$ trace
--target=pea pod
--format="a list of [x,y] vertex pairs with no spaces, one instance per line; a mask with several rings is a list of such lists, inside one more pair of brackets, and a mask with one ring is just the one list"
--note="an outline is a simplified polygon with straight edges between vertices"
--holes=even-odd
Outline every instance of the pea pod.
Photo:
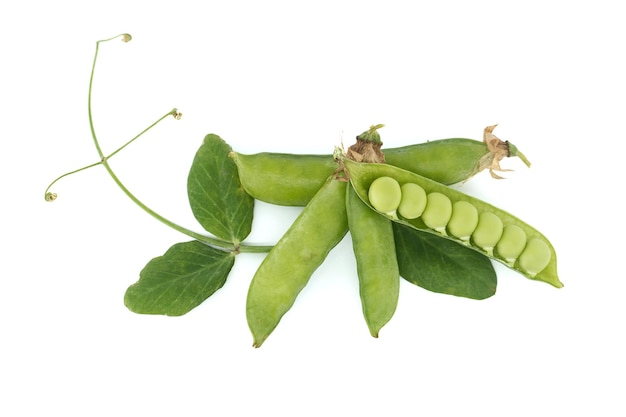
[[302,155],[279,153],[271,153],[267,152],[247,155],[231,151],[230,155],[237,165],[242,185],[249,195],[258,200],[273,204],[289,206],[305,206],[313,197],[322,186],[330,175],[337,169],[338,165],[331,155]]
[[[399,184],[414,183],[420,186],[428,193],[438,193],[447,197],[452,204],[461,201],[468,202],[476,208],[479,215],[488,213],[496,216],[501,220],[503,227],[514,225],[523,230],[526,237],[533,245],[527,245],[528,251],[524,250],[516,262],[511,262],[510,257],[500,256],[498,252],[491,252],[475,245],[470,238],[469,242],[450,234],[438,232],[427,226],[421,218],[412,219],[394,218],[393,220],[411,227],[417,230],[437,235],[445,239],[449,239],[465,245],[495,260],[504,264],[529,278],[546,282],[558,288],[563,286],[557,275],[556,252],[546,237],[534,228],[505,211],[478,199],[419,175],[387,164],[363,164],[345,159],[344,163],[349,175],[351,183],[359,197],[366,203],[371,206],[368,196],[368,190],[372,182],[382,176],[387,176],[396,180]],[[496,241],[502,234],[502,228],[494,231],[498,235]],[[487,238],[485,231],[481,230],[481,240]],[[481,227],[479,219],[476,230]]]
[[386,163],[405,169],[447,185],[465,181],[487,168],[493,178],[501,178],[495,171],[504,171],[498,163],[505,157],[519,157],[530,168],[530,162],[518,148],[510,142],[501,140],[492,133],[496,125],[484,128],[483,141],[461,138],[441,139],[420,144],[384,150]]
[[333,176],[328,179],[286,232],[267,255],[259,267],[252,280],[248,291],[246,310],[247,320],[254,339],[254,347],[260,347],[295,301],[297,296],[307,283],[314,272],[324,260],[331,249],[342,240],[348,229],[346,209],[346,181],[337,180]]
[[397,306],[399,295],[399,269],[396,254],[392,224],[390,220],[378,214],[364,203],[356,194],[352,187],[348,187],[346,197],[349,230],[351,235],[356,262],[363,313],[372,337],[377,337],[381,328],[392,318]]
[[424,143],[389,149],[384,149],[386,163],[414,172],[441,183],[450,185],[467,180],[477,173],[478,165],[482,158],[490,154],[487,145],[481,141],[463,138],[452,138],[431,141]]
[[[339,167],[331,155],[303,155],[280,153],[271,153],[243,154],[231,151],[230,156],[235,160],[243,187],[255,199],[274,204],[290,206],[305,206],[329,177]],[[519,156],[527,165],[531,165],[520,151],[508,142],[503,142],[496,138],[491,140],[490,145],[483,141],[463,138],[452,138],[436,140],[397,148],[384,149],[384,155],[387,163],[416,173],[441,183],[449,185],[467,180],[480,171],[487,169],[496,177],[494,170],[501,170],[498,163],[504,156]]]

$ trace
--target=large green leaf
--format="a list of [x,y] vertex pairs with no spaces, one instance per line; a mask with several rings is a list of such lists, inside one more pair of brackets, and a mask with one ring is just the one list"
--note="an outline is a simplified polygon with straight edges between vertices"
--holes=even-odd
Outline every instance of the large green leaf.
[[231,252],[227,252],[216,249],[197,241],[174,244],[164,255],[153,259],[141,271],[139,280],[127,289],[124,299],[125,305],[133,312],[144,314],[159,314],[171,316],[179,316],[185,314],[200,304],[224,285],[227,277],[234,263],[235,255]]
[[254,207],[254,199],[245,192],[240,182],[237,168],[235,163],[228,155],[231,150],[230,146],[217,135],[209,134],[204,139],[203,143],[196,154],[189,172],[187,187],[190,206],[195,217],[203,228],[217,237],[237,244],[245,239],[251,231]]
[[397,256],[401,276],[408,281],[433,292],[449,294],[474,299],[484,299],[496,294],[497,276],[489,258],[477,252],[458,243],[427,233],[416,230],[408,226],[394,222],[393,225]]

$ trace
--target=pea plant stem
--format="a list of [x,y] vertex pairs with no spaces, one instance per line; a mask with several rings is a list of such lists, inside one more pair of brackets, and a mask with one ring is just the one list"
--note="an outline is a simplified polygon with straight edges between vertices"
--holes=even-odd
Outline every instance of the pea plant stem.
[[[174,117],[178,117],[179,113],[178,113],[177,109],[173,109],[140,133],[123,145],[108,155],[104,157],[101,156],[101,160],[99,161],[83,167],[64,174],[60,176],[50,183],[45,192],[45,196],[46,200],[51,201],[55,199],[56,195],[49,192],[50,188],[57,182],[61,179],[65,177],[82,171],[99,165],[102,165],[104,160],[109,160],[116,154],[129,145],[142,135],[161,121],[170,115],[174,115]],[[100,150],[99,145],[97,150],[101,151]]]
[[269,252],[272,246],[245,245],[225,241],[214,237],[201,234],[188,229],[173,222],[154,211],[140,200],[126,187],[115,173],[109,164],[108,160],[133,142],[145,133],[170,115],[178,119],[182,116],[175,108],[164,115],[130,140],[110,154],[105,156],[96,134],[93,121],[92,110],[92,92],[93,82],[98,55],[100,43],[109,41],[121,37],[124,42],[131,41],[131,36],[127,34],[122,34],[111,38],[100,40],[96,42],[96,48],[90,78],[88,94],[88,114],[90,130],[100,161],[62,175],[53,181],[46,190],[45,197],[47,201],[52,201],[56,198],[56,194],[50,193],[49,190],[57,181],[64,177],[98,165],[103,165],[111,177],[121,190],[138,206],[154,218],[177,231],[214,248],[230,252],[240,253],[238,252],[261,253]]

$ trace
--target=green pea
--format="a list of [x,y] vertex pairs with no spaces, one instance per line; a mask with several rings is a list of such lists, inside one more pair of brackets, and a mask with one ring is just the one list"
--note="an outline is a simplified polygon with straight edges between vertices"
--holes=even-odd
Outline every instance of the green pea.
[[478,211],[474,205],[465,201],[456,201],[452,207],[452,214],[448,226],[449,233],[465,242],[469,242],[471,236],[478,224]]
[[504,227],[502,236],[496,246],[497,255],[506,261],[510,265],[514,264],[516,260],[525,248],[527,240],[526,234],[522,228],[516,225],[508,225]]
[[[385,176],[393,178],[401,184],[414,183],[423,188],[431,201],[430,195],[434,193],[440,193],[455,203],[461,201],[469,203],[475,207],[479,214],[479,220],[467,247],[506,265],[527,277],[548,283],[558,288],[563,286],[558,277],[555,251],[547,238],[536,229],[511,214],[477,198],[467,195],[460,191],[414,173],[388,164],[366,164],[344,159],[343,161],[352,186],[363,201],[371,205],[368,199],[368,189],[371,182],[377,178]],[[528,240],[537,239],[545,244],[550,255],[548,263],[540,272],[535,272],[540,269],[524,263],[525,269],[521,267],[522,261],[520,256],[515,264],[509,264],[499,256],[494,256],[494,248],[502,236],[504,224],[508,225],[515,224],[523,230]],[[420,218],[410,219],[399,217],[391,220],[425,233],[430,233],[442,239],[449,239],[460,244],[464,244],[458,237],[445,235],[432,229],[426,222],[424,218],[428,207],[428,202],[425,211]]]
[[474,244],[486,251],[491,256],[493,256],[493,249],[502,236],[503,230],[503,222],[498,216],[490,212],[482,212],[479,216],[478,224],[472,235],[472,239]]
[[520,268],[530,275],[532,277],[534,277],[545,269],[549,263],[551,258],[551,250],[547,243],[537,238],[531,238],[518,259]]
[[396,180],[390,177],[383,176],[375,179],[369,187],[368,196],[370,202],[375,209],[383,213],[394,215],[400,203],[402,194],[400,185]]
[[348,187],[346,202],[349,228],[356,260],[360,294],[363,313],[368,327],[372,336],[377,338],[381,328],[392,318],[397,306],[399,294],[399,267],[397,261],[392,223],[390,219],[379,214],[366,205],[358,196],[352,187]]
[[442,234],[446,234],[445,230],[452,214],[452,204],[449,198],[445,195],[439,192],[432,192],[427,195],[427,203],[421,218],[426,226]]
[[397,210],[401,216],[407,219],[414,219],[421,216],[426,206],[427,200],[427,195],[423,188],[416,184],[412,183],[406,183],[401,186],[401,201]]
[[247,296],[246,313],[248,324],[253,335],[255,347],[259,347],[274,330],[283,316],[292,306],[301,290],[305,287],[314,271],[319,267],[333,247],[342,240],[348,229],[346,207],[346,182],[331,178],[322,187],[264,259],[251,281]]

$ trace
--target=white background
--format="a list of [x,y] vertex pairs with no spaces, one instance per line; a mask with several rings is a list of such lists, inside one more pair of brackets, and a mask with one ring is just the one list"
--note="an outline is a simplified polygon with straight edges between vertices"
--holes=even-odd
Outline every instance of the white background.
[[[618,1],[435,2],[381,1],[68,2],[12,2],[0,12],[0,136],[2,199],[0,302],[0,414],[8,416],[237,415],[309,416],[314,415],[458,416],[571,415],[623,416],[626,412],[625,305],[623,194],[623,158],[625,101],[624,14]],[[177,318],[135,315],[123,306],[123,293],[148,261],[186,238],[140,211],[115,185],[101,166],[64,179],[53,188],[60,195],[54,204],[43,202],[44,188],[58,175],[98,160],[87,122],[87,88],[96,40],[131,32],[134,41],[102,43],[94,88],[94,123],[104,150],[110,152],[176,106],[184,115],[181,121],[168,118],[111,162],[118,175],[138,197],[167,218],[200,232],[186,199],[186,177],[192,158],[206,133],[217,133],[239,152],[271,151],[328,153],[343,140],[347,145],[371,124],[386,123],[380,134],[388,147],[447,137],[482,138],[483,127],[497,123],[496,135],[517,145],[534,164],[529,170],[518,160],[505,160],[508,180],[494,181],[485,172],[461,188],[509,211],[543,231],[556,247],[563,290],[529,280],[498,265],[499,291],[489,300],[475,301],[431,293],[403,281],[397,313],[376,339],[370,337],[361,313],[354,260],[348,238],[334,250],[263,347],[254,350],[245,319],[246,288],[263,255],[240,255],[225,287],[188,315]],[[275,243],[300,210],[258,204],[251,243]]]

